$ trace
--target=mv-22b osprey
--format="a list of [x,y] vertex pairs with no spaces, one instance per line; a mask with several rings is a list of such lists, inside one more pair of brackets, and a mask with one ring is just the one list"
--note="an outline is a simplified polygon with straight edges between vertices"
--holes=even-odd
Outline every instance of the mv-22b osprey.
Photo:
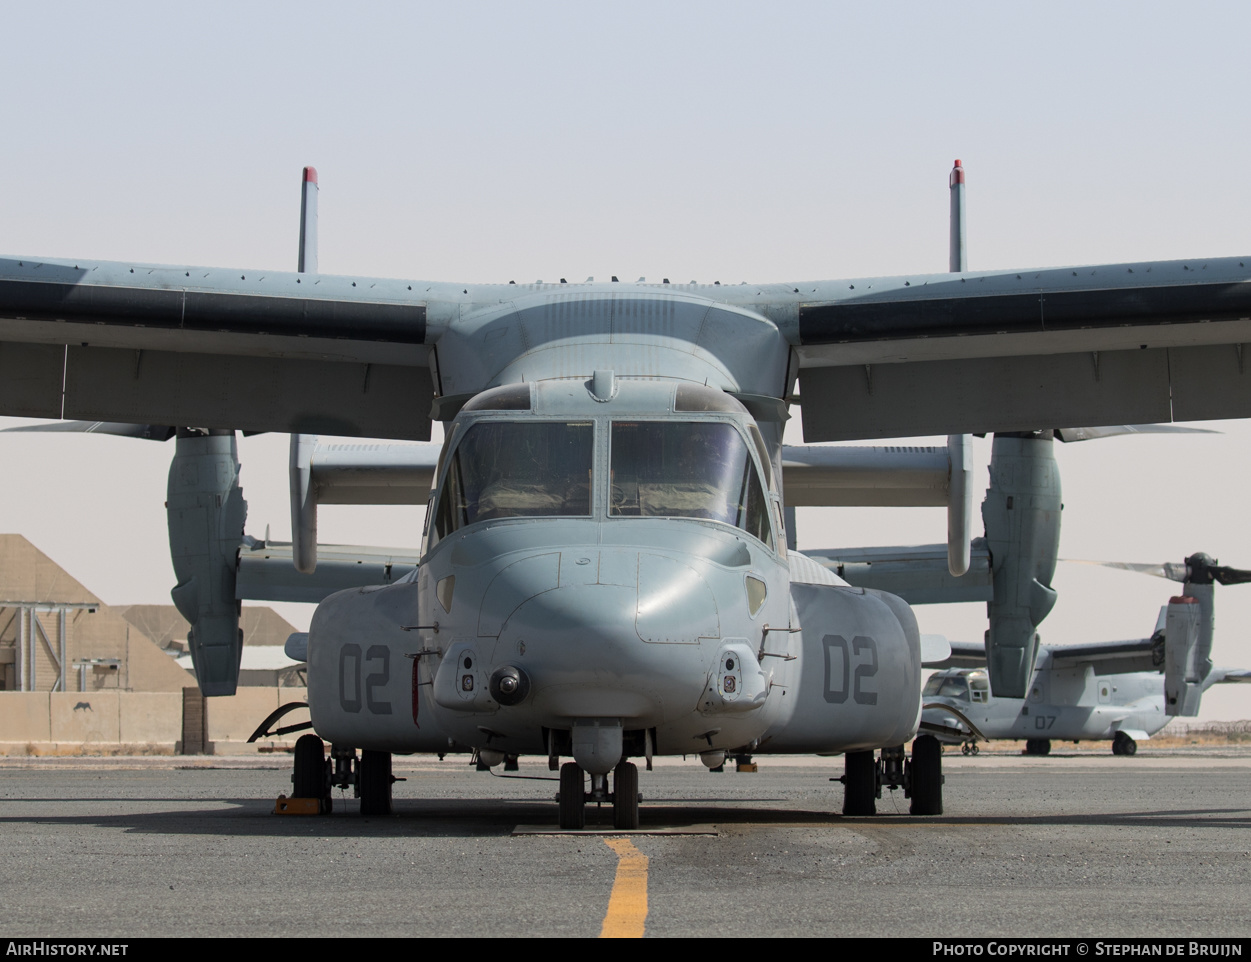
[[[618,828],[639,824],[638,759],[703,752],[845,753],[845,812],[870,814],[881,780],[906,787],[917,815],[942,812],[939,743],[919,732],[922,647],[912,609],[894,594],[854,587],[787,546],[786,491],[803,490],[802,504],[846,504],[845,478],[823,448],[782,450],[788,408],[799,404],[806,441],[950,435],[948,569],[958,575],[969,566],[968,432],[1009,432],[1022,450],[1059,427],[1251,416],[1251,379],[1242,354],[1251,337],[1251,257],[968,273],[956,252],[950,274],[757,284],[608,283],[459,284],[320,275],[307,249],[300,273],[19,258],[0,259],[0,414],[179,426],[168,503],[176,602],[193,623],[189,644],[204,694],[232,694],[240,660],[238,597],[323,597],[307,638],[309,707],[315,733],[296,747],[296,794],[328,799],[331,782],[356,785],[366,814],[391,810],[391,753],[469,751],[546,756],[560,772],[559,824],[580,828],[586,801],[611,802]],[[292,433],[293,545],[239,550],[244,517],[233,431]],[[416,565],[405,570],[365,550],[316,553],[317,501],[397,503],[424,486],[429,509]],[[1034,666],[1036,613],[1054,593],[1024,567],[999,595],[1008,612],[991,631],[986,656],[995,693],[1021,698]],[[384,445],[363,452],[318,445],[308,434],[428,441],[434,418],[444,423],[445,440],[436,459]],[[1023,471],[998,511],[1020,531],[1048,504],[1044,476]],[[953,176],[952,209],[962,206],[961,177]]]

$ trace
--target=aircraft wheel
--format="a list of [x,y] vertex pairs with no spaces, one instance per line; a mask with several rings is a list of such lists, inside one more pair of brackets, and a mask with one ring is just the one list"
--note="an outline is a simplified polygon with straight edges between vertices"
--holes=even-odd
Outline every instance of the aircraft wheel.
[[1123,732],[1117,732],[1114,738],[1112,748],[1114,753],[1120,755],[1134,755],[1137,749],[1137,745],[1135,740]]
[[515,772],[519,771],[519,757],[516,755],[506,755],[505,758],[503,770],[506,772]]
[[963,755],[969,755],[972,751],[971,747],[969,743],[966,742],[962,744],[961,751]]
[[1029,755],[1042,756],[1049,755],[1051,744],[1049,739],[1027,739],[1025,747],[1025,754]]
[[623,761],[616,766],[614,773],[614,784],[613,807],[614,829],[630,830],[639,828],[638,768],[632,763]]
[[365,750],[361,752],[357,773],[358,788],[361,800],[360,812],[362,816],[386,817],[392,814],[392,758],[389,752]]
[[845,752],[844,795],[843,814],[847,816],[868,816],[876,814],[875,801],[877,790],[877,764],[873,751]]
[[942,791],[943,781],[941,761],[941,745],[934,736],[924,735],[915,739],[912,745],[911,768],[911,802],[910,813],[914,815],[941,815],[943,811]]
[[977,743],[973,742],[971,745],[971,754],[975,755],[979,754],[980,749]]
[[322,813],[327,815],[330,811],[331,795],[327,777],[327,767],[324,749],[324,741],[314,734],[307,734],[300,737],[297,741],[294,754],[293,798],[315,798],[320,800]]
[[585,825],[585,784],[584,773],[575,762],[567,762],[561,766],[559,786],[559,828],[567,830],[582,830]]

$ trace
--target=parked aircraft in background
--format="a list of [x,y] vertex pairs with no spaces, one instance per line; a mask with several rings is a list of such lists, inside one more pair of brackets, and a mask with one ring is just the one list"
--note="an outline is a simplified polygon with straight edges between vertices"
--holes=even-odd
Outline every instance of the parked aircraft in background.
[[1147,639],[1040,647],[1026,698],[997,697],[992,691],[985,667],[985,647],[980,643],[950,643],[950,656],[937,663],[944,669],[930,676],[923,690],[923,729],[947,744],[961,744],[966,752],[976,751],[979,740],[1026,739],[1025,754],[1048,755],[1052,741],[1111,740],[1113,754],[1134,755],[1138,743],[1159,731],[1176,715],[1197,715],[1201,694],[1214,683],[1251,682],[1251,670],[1215,668],[1210,660],[1213,632],[1213,583],[1236,584],[1251,579],[1251,573],[1221,566],[1205,554],[1195,554],[1180,565],[1120,566],[1157,573],[1187,583],[1183,593],[1161,609],[1153,634]]

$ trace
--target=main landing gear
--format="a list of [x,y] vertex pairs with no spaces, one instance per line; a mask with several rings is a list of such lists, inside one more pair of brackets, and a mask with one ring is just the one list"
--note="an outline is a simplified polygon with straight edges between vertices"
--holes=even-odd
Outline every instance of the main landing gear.
[[621,830],[637,829],[640,823],[639,812],[638,769],[632,762],[620,761],[613,771],[613,789],[611,793],[607,790],[607,775],[591,775],[591,792],[586,792],[585,773],[576,762],[565,762],[560,769],[558,804],[560,828],[566,830],[582,830],[585,826],[585,806],[587,801],[599,803],[611,802],[613,811],[613,828]]
[[392,757],[390,752],[364,750],[358,759],[355,750],[333,749],[331,760],[326,758],[324,742],[316,735],[306,734],[297,741],[294,754],[293,793],[294,798],[319,799],[321,814],[330,814],[333,809],[332,788],[354,786],[356,796],[361,799],[360,814],[367,817],[389,816],[392,812],[392,785],[397,780],[392,774]]
[[1043,756],[1048,755],[1051,749],[1051,743],[1050,739],[1043,738],[1039,739],[1027,739],[1025,745],[1024,754],[1035,756]]
[[1134,755],[1137,750],[1137,745],[1135,740],[1123,731],[1118,731],[1115,734],[1112,744],[1112,753],[1118,755]]
[[939,815],[943,813],[942,790],[944,779],[941,769],[941,745],[934,736],[922,735],[913,741],[911,759],[905,759],[903,745],[882,749],[880,759],[875,758],[874,751],[845,752],[845,774],[839,779],[844,785],[843,814],[849,816],[870,816],[876,814],[875,800],[880,798],[883,784],[893,791],[902,786],[906,797],[911,799],[910,814],[915,815]]
[[320,814],[331,814],[333,807],[333,801],[331,791],[331,763],[326,759],[324,743],[317,735],[307,734],[298,738],[294,752],[294,765],[292,778],[294,798],[316,799],[320,802]]

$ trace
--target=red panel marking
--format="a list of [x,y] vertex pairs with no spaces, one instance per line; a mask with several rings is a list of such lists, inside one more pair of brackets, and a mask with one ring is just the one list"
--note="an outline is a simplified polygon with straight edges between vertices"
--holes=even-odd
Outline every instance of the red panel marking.
[[311,166],[306,166],[303,170],[304,182],[318,183],[318,177],[316,169]]

